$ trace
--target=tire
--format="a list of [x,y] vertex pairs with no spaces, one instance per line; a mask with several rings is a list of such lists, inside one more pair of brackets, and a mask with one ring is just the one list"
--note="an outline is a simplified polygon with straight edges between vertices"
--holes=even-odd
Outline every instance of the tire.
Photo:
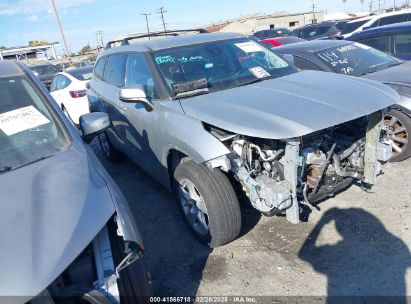
[[411,117],[401,111],[396,109],[393,109],[388,112],[384,118],[384,123],[390,127],[390,138],[393,142],[395,147],[393,150],[394,154],[390,161],[391,162],[399,162],[411,157],[411,146],[409,142],[409,138],[411,130]]
[[104,132],[99,134],[98,137],[99,142],[103,153],[107,159],[111,162],[118,162],[124,159],[124,154],[114,146],[111,140],[107,131]]
[[174,190],[176,197],[185,219],[194,235],[202,243],[212,248],[220,246],[230,242],[237,238],[241,229],[241,213],[239,203],[233,188],[227,177],[218,169],[211,171],[203,165],[194,162],[190,160],[179,164],[174,173]]
[[[129,266],[120,272],[120,278],[117,282],[120,295],[120,302],[123,304],[141,304],[149,303],[150,297],[153,295],[150,276],[145,264],[144,256],[134,262]],[[115,265],[119,265],[125,257],[124,248],[124,242],[122,238],[117,235],[117,226],[112,218],[108,224],[109,237],[111,248]]]

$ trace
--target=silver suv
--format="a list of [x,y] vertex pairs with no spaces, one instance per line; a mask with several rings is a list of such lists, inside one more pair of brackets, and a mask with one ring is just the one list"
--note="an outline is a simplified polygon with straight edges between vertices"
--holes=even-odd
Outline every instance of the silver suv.
[[268,217],[284,212],[291,223],[299,223],[300,203],[313,208],[312,204],[345,188],[355,179],[366,185],[373,185],[380,168],[379,160],[386,161],[391,155],[391,144],[381,131],[383,110],[398,101],[399,97],[393,90],[382,84],[367,80],[313,71],[299,72],[284,59],[250,39],[238,34],[219,33],[180,36],[128,45],[127,39],[122,46],[106,49],[97,60],[88,93],[91,111],[107,112],[112,122],[107,132],[99,137],[104,152],[109,159],[114,160],[125,154],[143,169],[175,194],[188,223],[197,238],[212,247],[222,245],[236,238],[241,229],[241,216],[238,198],[244,196],[252,206]]

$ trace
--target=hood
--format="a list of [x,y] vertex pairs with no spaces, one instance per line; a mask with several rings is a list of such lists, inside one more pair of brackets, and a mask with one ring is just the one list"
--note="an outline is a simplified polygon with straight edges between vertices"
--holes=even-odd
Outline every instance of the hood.
[[395,66],[382,70],[372,73],[367,74],[361,77],[368,79],[385,83],[395,84],[399,84],[409,86],[411,86],[411,61],[409,62],[405,62],[399,65]]
[[[46,288],[55,278],[63,272],[94,238],[114,213],[115,209],[105,180],[96,172],[85,149],[77,146],[56,155],[18,169],[0,175],[1,210],[0,215],[0,240],[1,248],[0,257],[0,267],[3,279],[0,285],[0,295],[25,296],[30,297],[36,295]],[[19,297],[19,302],[25,302]]]
[[390,88],[377,82],[336,74],[312,71],[305,71],[278,78],[268,80],[258,83],[185,99],[180,101],[182,108],[187,115],[225,130],[244,135],[263,138],[282,139],[298,137],[373,113],[396,103],[399,99],[398,94]]

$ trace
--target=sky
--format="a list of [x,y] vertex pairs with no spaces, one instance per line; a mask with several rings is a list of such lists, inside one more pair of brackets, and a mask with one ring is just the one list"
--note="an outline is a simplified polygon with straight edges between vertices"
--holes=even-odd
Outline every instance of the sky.
[[[55,0],[67,41],[72,52],[78,52],[83,46],[90,44],[93,48],[97,44],[95,31],[104,31],[104,42],[120,34],[146,32],[146,25],[145,18],[141,13],[152,13],[148,16],[150,30],[160,30],[162,26],[160,15],[156,11],[162,6],[166,11],[164,16],[167,28],[181,29],[203,25],[256,12],[267,13],[286,11],[291,13],[306,12],[311,10],[312,0],[210,0],[204,1],[184,0]],[[55,17],[51,9],[51,0],[0,0],[0,46],[11,47],[28,45],[28,41],[37,41],[60,42],[59,53],[63,53],[63,45]],[[314,0],[318,10],[325,10],[329,13],[344,11],[342,0]],[[347,11],[361,12],[360,0],[347,0],[346,7]],[[382,5],[391,6],[394,0],[381,0]],[[406,1],[396,0],[397,5]],[[365,0],[366,8],[370,0]],[[378,0],[373,1],[377,6]]]

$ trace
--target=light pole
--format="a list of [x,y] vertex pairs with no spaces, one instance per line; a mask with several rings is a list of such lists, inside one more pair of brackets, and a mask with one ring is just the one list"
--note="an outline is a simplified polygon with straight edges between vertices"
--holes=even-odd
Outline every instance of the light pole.
[[70,58],[71,54],[69,47],[65,38],[63,30],[58,13],[56,8],[55,1],[53,0],[51,0],[52,7],[57,21],[60,33],[63,40],[64,45],[65,47],[65,51],[66,55]]

